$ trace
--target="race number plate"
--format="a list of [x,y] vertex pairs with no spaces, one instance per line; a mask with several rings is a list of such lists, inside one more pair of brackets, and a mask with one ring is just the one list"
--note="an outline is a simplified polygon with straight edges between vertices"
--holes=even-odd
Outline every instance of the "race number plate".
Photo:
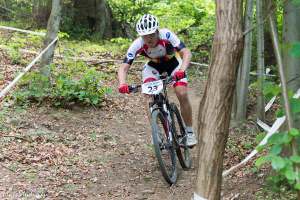
[[155,81],[142,84],[142,93],[152,95],[159,94],[163,89],[163,81],[161,80],[157,80],[159,81]]

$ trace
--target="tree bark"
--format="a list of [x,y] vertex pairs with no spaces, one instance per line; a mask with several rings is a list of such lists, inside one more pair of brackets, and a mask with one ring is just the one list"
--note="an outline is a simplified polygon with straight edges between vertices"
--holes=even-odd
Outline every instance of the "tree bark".
[[263,121],[265,120],[265,109],[264,111],[265,104],[264,97],[263,93],[265,68],[264,59],[264,33],[263,12],[263,0],[256,0],[256,4],[257,22],[258,26],[257,27],[257,71],[258,77],[257,75],[258,86],[257,107],[257,117]]
[[[246,120],[247,102],[248,90],[250,74],[251,63],[252,51],[252,32],[250,32],[245,36],[243,57],[241,66],[239,69],[238,83],[237,87],[236,110],[235,120],[236,122],[240,122]],[[247,0],[246,4],[245,21],[245,25],[244,30],[247,30],[252,27],[253,11],[253,0]]]
[[217,22],[212,51],[212,57],[209,72],[208,79],[203,97],[200,103],[198,125],[199,140],[198,151],[198,169],[195,193],[203,198],[211,200],[216,200],[220,199],[223,165],[223,157],[228,136],[230,118],[234,89],[235,89],[237,69],[242,53],[243,41],[241,0],[216,0],[216,16]]
[[75,13],[74,20],[74,24],[79,24],[90,29],[93,34],[98,38],[100,39],[107,38],[111,38],[112,36],[112,17],[111,10],[106,0],[75,0],[74,3]]
[[[61,17],[61,11],[62,7],[61,2],[60,0],[53,0],[52,3],[52,8],[50,16],[48,21],[47,32],[46,37],[44,41],[44,48],[46,47],[57,37],[60,25]],[[52,62],[54,54],[55,46],[57,45],[53,44],[45,54],[43,54],[41,61],[41,70],[40,70],[42,74],[48,77],[50,76],[50,66],[49,66]]]
[[[283,42],[286,49],[283,52],[283,63],[285,67],[285,73],[287,81],[287,86],[289,90],[296,92],[300,87],[300,57],[292,56],[292,46],[300,42],[300,5],[295,3],[291,1],[286,1],[284,5],[284,13],[283,36]],[[300,113],[294,116],[295,124],[294,122],[296,128],[300,129]]]
[[97,22],[95,28],[97,34],[99,38],[111,38],[112,36],[112,25],[111,18],[112,18],[111,14],[110,9],[105,0],[96,0],[96,12]]
[[33,0],[32,15],[34,21],[37,27],[42,27],[44,28],[47,24],[48,19],[51,12],[51,0]]
[[[273,15],[269,16],[269,22],[272,33],[272,38],[274,49],[276,54],[276,58],[278,65],[280,77],[281,86],[285,113],[286,115],[288,131],[290,131],[293,127],[294,129],[294,121],[292,115],[291,107],[289,102],[288,93],[288,89],[287,85],[286,76],[284,72],[284,67],[280,50],[279,45],[278,33],[277,28],[275,25],[275,20]],[[292,142],[292,155],[294,156],[298,156],[298,145],[296,139],[294,138]],[[299,166],[295,164],[294,169],[296,174],[299,174],[300,170]],[[297,192],[297,199],[300,199],[300,192],[298,189]],[[297,184],[300,184],[300,180],[298,175],[296,179]]]
[[296,57],[291,55],[292,50],[291,46],[300,41],[300,5],[293,2],[293,1],[289,0],[285,1],[284,8],[284,13],[283,36],[283,40],[285,47],[285,51],[283,51],[283,61],[285,68],[285,74],[287,78],[287,83],[288,88],[296,92],[296,90],[300,88],[300,57]]

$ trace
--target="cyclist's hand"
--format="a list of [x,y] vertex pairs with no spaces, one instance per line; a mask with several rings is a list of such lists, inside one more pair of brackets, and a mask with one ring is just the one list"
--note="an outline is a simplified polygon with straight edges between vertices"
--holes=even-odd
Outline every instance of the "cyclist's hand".
[[184,70],[178,70],[178,72],[177,70],[173,76],[173,80],[176,81],[177,81],[186,77],[186,75]]
[[119,92],[125,94],[125,93],[129,94],[129,89],[128,84],[121,84],[118,89],[119,89]]

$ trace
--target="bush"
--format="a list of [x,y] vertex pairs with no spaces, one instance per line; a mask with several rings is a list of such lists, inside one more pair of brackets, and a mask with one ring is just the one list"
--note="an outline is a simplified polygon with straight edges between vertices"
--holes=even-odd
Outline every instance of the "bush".
[[76,103],[88,105],[92,105],[99,106],[103,100],[105,94],[110,93],[110,88],[109,88],[103,84],[103,80],[107,77],[104,74],[98,71],[94,68],[88,68],[85,64],[81,63],[76,65],[74,63],[70,63],[66,67],[58,68],[54,65],[52,65],[52,71],[50,79],[37,72],[32,72],[26,75],[21,82],[19,90],[14,95],[15,99],[18,103],[22,103],[35,102],[41,103],[45,101],[50,102],[50,104],[57,106],[64,106]]

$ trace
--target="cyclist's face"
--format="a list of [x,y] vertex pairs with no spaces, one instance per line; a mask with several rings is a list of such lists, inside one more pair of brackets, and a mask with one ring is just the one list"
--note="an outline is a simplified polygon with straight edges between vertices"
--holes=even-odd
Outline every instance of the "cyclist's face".
[[156,46],[157,43],[159,38],[158,37],[158,33],[156,32],[148,35],[146,35],[142,36],[143,39],[145,44],[152,48]]

